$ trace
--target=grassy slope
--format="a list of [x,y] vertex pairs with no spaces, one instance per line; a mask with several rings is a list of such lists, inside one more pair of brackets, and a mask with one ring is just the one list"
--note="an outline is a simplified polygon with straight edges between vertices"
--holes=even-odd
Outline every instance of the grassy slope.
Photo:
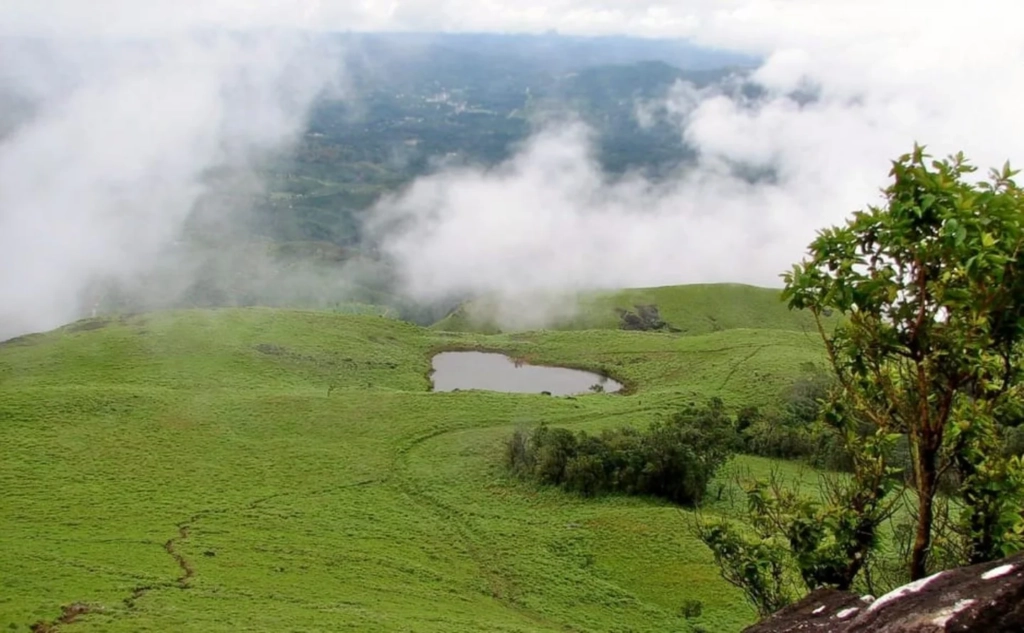
[[[618,329],[620,325],[620,319],[616,309],[635,311],[635,305],[657,305],[663,321],[689,335],[741,328],[754,328],[814,332],[815,324],[808,313],[789,310],[782,301],[779,290],[738,284],[706,284],[623,290],[614,292],[587,294],[567,301],[578,301],[579,307],[575,316],[556,323],[552,326],[561,330]],[[435,325],[432,329],[455,331],[495,331],[499,329],[494,321],[495,305],[484,299],[470,303]]]
[[[735,631],[753,618],[738,593],[719,578],[709,555],[687,532],[688,513],[650,500],[614,498],[589,501],[508,480],[497,465],[501,441],[513,427],[542,420],[584,428],[647,421],[696,396],[721,395],[731,403],[757,402],[773,394],[819,352],[812,338],[796,332],[740,330],[688,337],[613,331],[494,336],[443,334],[376,317],[253,309],[152,315],[111,322],[95,321],[0,345],[0,531],[0,625],[24,631],[34,622],[58,618],[63,604],[86,603],[93,609],[62,631],[651,631],[688,630],[678,608],[688,598],[704,600],[704,615],[693,622],[713,631]],[[636,388],[631,396],[591,395],[570,399],[475,392],[428,394],[429,354],[449,347],[487,347],[537,360],[601,368]],[[765,460],[740,459],[732,467],[765,469]]]

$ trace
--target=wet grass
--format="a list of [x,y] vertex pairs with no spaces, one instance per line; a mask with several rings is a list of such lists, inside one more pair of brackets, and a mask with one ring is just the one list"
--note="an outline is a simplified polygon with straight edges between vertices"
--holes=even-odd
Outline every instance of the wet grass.
[[[734,405],[756,403],[774,393],[819,353],[813,340],[796,332],[737,330],[690,337],[612,331],[493,336],[445,335],[380,317],[251,309],[145,315],[65,328],[0,348],[0,626],[18,632],[51,622],[61,631],[688,631],[737,631],[754,617],[737,592],[718,577],[710,555],[688,532],[692,513],[652,500],[619,498],[588,500],[509,479],[499,464],[502,440],[514,428],[543,421],[586,429],[629,423],[643,424],[691,400],[718,394]],[[429,394],[430,354],[447,347],[498,349],[530,360],[603,371],[631,386],[633,395],[589,395],[572,398],[474,392]],[[679,611],[686,600],[701,600],[704,614],[688,621]],[[736,495],[726,490],[710,511],[733,513]],[[765,470],[768,461],[740,457],[728,468]]]

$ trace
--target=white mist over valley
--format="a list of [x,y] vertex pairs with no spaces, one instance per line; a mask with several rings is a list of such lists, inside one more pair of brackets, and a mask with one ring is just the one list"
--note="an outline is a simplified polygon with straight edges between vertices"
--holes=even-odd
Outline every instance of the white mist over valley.
[[[378,286],[404,305],[445,305],[484,294],[508,305],[547,305],[531,320],[538,325],[567,311],[564,296],[594,289],[724,281],[777,286],[779,274],[800,258],[815,230],[875,201],[891,160],[921,141],[937,156],[961,150],[983,169],[1024,156],[1015,104],[1024,96],[1023,49],[1013,25],[1021,10],[1012,2],[981,2],[967,11],[952,3],[919,2],[845,4],[754,0],[695,4],[687,8],[612,2],[603,8],[515,3],[487,12],[472,3],[395,2],[390,9],[324,0],[305,4],[217,2],[131,4],[107,1],[85,11],[79,3],[18,1],[5,5],[0,94],[5,110],[0,129],[0,337],[47,329],[103,309],[110,285],[139,298],[141,308],[187,305],[198,292],[204,301],[329,305],[348,300],[376,304]],[[374,198],[348,221],[357,237],[334,241],[348,252],[331,268],[267,256],[269,242],[331,243],[313,229],[297,239],[275,238],[252,216],[253,199],[266,201],[273,223],[296,205],[271,185],[267,164],[293,156],[300,141],[310,141],[312,112],[324,100],[347,104],[349,123],[375,115],[368,85],[346,79],[355,64],[373,81],[376,53],[332,39],[330,33],[354,31],[545,30],[556,25],[565,36],[618,33],[684,39],[699,48],[750,56],[754,64],[724,62],[721,76],[700,86],[683,78],[656,92],[619,99],[638,127],[673,136],[689,157],[654,174],[635,165],[606,170],[595,124],[569,110],[556,117],[513,109],[507,115],[525,117],[528,135],[510,139],[494,160],[452,159],[452,153],[410,158],[420,144],[414,135],[388,149],[384,164],[404,169],[415,158],[424,165],[368,193]],[[410,60],[431,52],[440,35],[419,37],[402,53]],[[435,103],[473,114],[472,100],[461,103],[439,85]],[[211,235],[240,247],[230,257]],[[101,7],[122,19],[100,22]],[[199,293],[197,284],[218,285],[217,292]],[[273,177],[291,187],[286,167]],[[302,177],[331,186],[319,173]]]

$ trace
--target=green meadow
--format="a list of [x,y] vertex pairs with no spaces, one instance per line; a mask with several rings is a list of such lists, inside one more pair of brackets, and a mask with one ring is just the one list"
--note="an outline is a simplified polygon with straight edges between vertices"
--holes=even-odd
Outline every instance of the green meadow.
[[[692,402],[719,395],[731,407],[769,402],[822,352],[802,317],[790,317],[774,291],[740,291],[775,296],[775,303],[742,308],[726,286],[719,301],[692,302],[715,293],[705,287],[630,292],[590,309],[593,328],[491,335],[428,329],[378,316],[261,309],[191,311],[89,320],[0,344],[0,623],[12,631],[334,631],[616,631],[737,631],[755,619],[739,592],[722,580],[708,550],[690,533],[694,512],[653,500],[621,497],[586,499],[510,478],[501,466],[502,442],[515,428],[543,422],[581,429],[647,423]],[[589,394],[571,398],[480,392],[430,393],[430,357],[439,350],[497,350],[532,362],[586,368],[610,375],[628,386],[624,394]],[[720,473],[721,489],[703,512],[730,515],[739,509],[734,475],[780,468],[793,477],[814,477],[794,464],[738,456]],[[679,333],[617,331],[614,305],[642,300],[654,302]],[[686,618],[681,606],[698,599],[702,614]]]
[[[697,284],[691,285],[583,293],[571,296],[555,296],[545,299],[554,306],[564,302],[572,308],[553,312],[565,314],[548,326],[553,330],[618,329],[621,321],[617,310],[635,311],[638,305],[656,305],[665,324],[683,334],[694,335],[744,328],[752,329],[815,332],[816,326],[810,313],[790,311],[780,299],[780,291],[741,284]],[[482,298],[464,305],[433,326],[438,330],[495,332],[501,329],[497,322],[501,306],[500,300]]]

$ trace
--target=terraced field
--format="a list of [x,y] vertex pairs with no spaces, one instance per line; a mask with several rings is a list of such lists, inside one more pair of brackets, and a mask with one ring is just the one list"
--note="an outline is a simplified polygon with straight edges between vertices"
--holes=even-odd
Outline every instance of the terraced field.
[[[580,428],[647,422],[689,401],[719,394],[732,406],[767,401],[820,353],[814,338],[798,328],[730,329],[691,336],[609,330],[487,335],[429,330],[380,317],[256,309],[169,313],[90,321],[0,344],[0,625],[15,631],[435,631],[737,631],[754,617],[738,592],[719,578],[709,553],[688,532],[692,513],[656,501],[613,497],[588,500],[510,479],[500,466],[501,442],[514,427],[543,421]],[[626,395],[593,394],[571,398],[477,392],[429,393],[430,356],[440,349],[500,350],[528,360],[604,371],[628,385]],[[726,491],[706,512],[733,512],[730,472],[770,467],[764,459],[737,458],[722,476]],[[701,617],[685,619],[680,606],[689,599],[704,603]]]

